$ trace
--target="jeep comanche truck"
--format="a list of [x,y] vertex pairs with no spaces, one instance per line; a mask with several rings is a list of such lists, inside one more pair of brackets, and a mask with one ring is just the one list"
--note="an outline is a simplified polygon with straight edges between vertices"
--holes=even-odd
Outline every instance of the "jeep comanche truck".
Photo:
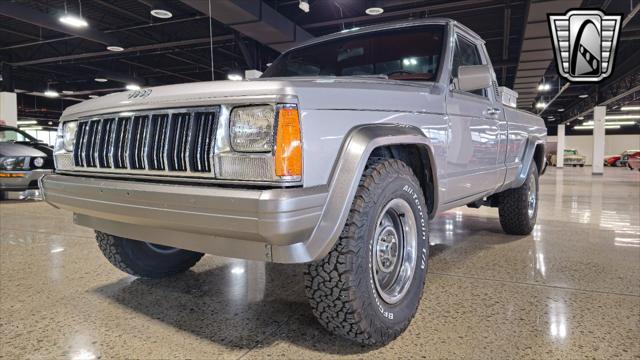
[[364,344],[385,344],[404,332],[416,312],[423,292],[429,256],[429,221],[438,213],[463,205],[497,207],[501,225],[507,234],[529,235],[537,219],[539,170],[543,169],[546,128],[539,117],[504,104],[483,40],[465,26],[449,19],[430,19],[362,28],[318,38],[282,53],[259,79],[247,81],[217,81],[164,86],[108,95],[69,107],[62,114],[55,154],[56,172],[40,180],[45,198],[52,206],[73,211],[75,223],[95,229],[98,245],[108,260],[119,269],[135,276],[159,278],[187,271],[205,254],[280,263],[307,263],[305,287],[314,314],[326,329]]

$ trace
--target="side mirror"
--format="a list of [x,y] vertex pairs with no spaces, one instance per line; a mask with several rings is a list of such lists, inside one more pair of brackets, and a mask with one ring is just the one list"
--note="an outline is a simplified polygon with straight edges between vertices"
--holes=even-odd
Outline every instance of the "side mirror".
[[489,65],[471,65],[467,66],[458,66],[458,85],[460,90],[465,91],[472,91],[490,87],[492,83],[491,72]]

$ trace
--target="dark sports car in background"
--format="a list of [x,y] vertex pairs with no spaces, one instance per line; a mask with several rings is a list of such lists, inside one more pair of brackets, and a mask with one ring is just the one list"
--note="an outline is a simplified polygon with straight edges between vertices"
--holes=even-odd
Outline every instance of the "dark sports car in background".
[[38,181],[43,175],[52,171],[54,166],[51,147],[33,137],[25,132],[14,127],[6,126],[0,126],[0,199],[6,198],[6,191],[20,191],[38,189]]

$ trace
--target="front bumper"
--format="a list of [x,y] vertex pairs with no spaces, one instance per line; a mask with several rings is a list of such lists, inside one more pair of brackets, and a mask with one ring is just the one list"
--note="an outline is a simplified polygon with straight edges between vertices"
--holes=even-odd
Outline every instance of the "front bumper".
[[33,189],[38,189],[38,180],[43,176],[52,172],[50,169],[38,169],[40,170],[24,171],[0,171],[0,190],[5,191],[21,191]]
[[44,177],[41,182],[44,198],[51,205],[74,212],[74,223],[118,236],[222,256],[285,263],[304,262],[313,260],[306,249],[313,231],[319,223],[327,198],[327,187],[255,190],[201,186],[165,184],[52,174]]

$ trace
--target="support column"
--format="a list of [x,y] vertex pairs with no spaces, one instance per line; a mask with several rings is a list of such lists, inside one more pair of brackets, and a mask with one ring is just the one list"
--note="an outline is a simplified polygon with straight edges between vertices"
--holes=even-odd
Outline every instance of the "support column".
[[594,118],[593,141],[592,173],[593,174],[603,174],[604,169],[603,158],[604,160],[605,140],[605,126],[606,106],[596,106],[593,110]]
[[0,124],[17,127],[17,98],[16,93],[10,92],[0,92]]
[[564,166],[564,161],[565,139],[565,125],[563,124],[557,126],[557,144],[556,167],[559,168],[563,168]]

